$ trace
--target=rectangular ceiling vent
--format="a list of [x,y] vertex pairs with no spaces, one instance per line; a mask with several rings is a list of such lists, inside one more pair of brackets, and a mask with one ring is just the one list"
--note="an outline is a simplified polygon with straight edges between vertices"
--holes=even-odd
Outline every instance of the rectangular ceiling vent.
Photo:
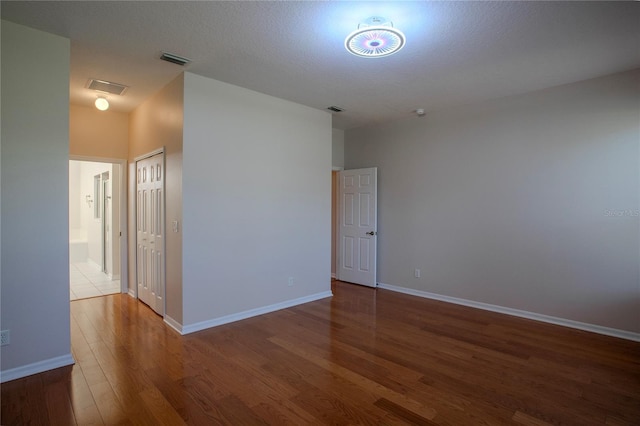
[[90,79],[87,83],[86,88],[106,93],[117,95],[123,95],[129,87],[124,85],[107,81],[94,79]]
[[334,112],[341,112],[345,110],[341,108],[336,106],[331,106],[327,108],[327,109]]
[[191,60],[180,56],[165,52],[163,52],[160,58],[161,59],[165,61],[173,63],[181,66],[185,66],[187,64],[191,62]]

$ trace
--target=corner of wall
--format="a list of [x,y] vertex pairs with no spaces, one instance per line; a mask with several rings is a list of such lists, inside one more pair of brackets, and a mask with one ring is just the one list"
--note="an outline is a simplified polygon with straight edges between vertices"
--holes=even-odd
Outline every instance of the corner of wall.
[[335,168],[344,168],[345,164],[345,131],[338,129],[332,129],[332,166]]
[[[135,241],[136,236],[135,223],[135,158],[159,149],[163,147],[165,156],[165,203],[166,209],[165,214],[166,246],[165,315],[171,318],[175,323],[183,322],[182,265],[182,168],[184,112],[184,73],[181,73],[159,91],[134,110],[129,117],[129,148],[128,152],[129,170],[129,263],[130,267],[129,272],[130,293],[136,294]],[[169,232],[172,228],[172,221],[179,221],[179,232]]]
[[[2,381],[9,377],[16,378],[35,370],[30,367],[50,369],[58,362],[67,363],[70,359],[69,266],[68,242],[69,232],[68,197],[69,191],[69,86],[70,40],[65,38],[2,20],[1,27],[1,115],[2,163],[0,168],[2,200],[1,211],[1,260],[2,280],[0,303],[2,329],[11,329],[11,343],[0,348]],[[38,268],[30,264],[37,258]],[[41,213],[46,205],[46,214]]]

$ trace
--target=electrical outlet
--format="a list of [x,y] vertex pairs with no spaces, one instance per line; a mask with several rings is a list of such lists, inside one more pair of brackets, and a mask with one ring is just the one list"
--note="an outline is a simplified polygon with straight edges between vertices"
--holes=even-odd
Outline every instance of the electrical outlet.
[[288,286],[290,287],[294,285],[294,277],[289,277],[288,280]]
[[0,333],[0,346],[4,346],[9,344],[10,342],[10,331],[8,330],[2,330]]
[[414,273],[414,277],[416,278],[420,278],[421,274],[421,270],[419,269],[415,269]]

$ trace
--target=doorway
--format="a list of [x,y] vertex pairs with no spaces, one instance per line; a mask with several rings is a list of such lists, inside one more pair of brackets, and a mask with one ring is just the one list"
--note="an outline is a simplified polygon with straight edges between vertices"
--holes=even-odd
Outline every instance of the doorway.
[[338,173],[338,240],[337,244],[338,258],[336,268],[337,280],[374,287],[377,285],[377,167],[347,170]]
[[73,300],[112,294],[121,292],[123,287],[122,278],[126,280],[126,274],[121,273],[123,269],[120,225],[124,203],[124,193],[121,187],[123,168],[119,163],[80,159],[70,159],[69,164],[69,245],[70,277],[70,299]]

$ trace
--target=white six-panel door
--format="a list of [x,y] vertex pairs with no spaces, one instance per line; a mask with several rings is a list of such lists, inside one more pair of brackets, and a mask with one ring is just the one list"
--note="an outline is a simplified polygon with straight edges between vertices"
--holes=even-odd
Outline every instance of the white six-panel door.
[[151,157],[137,161],[136,191],[137,265],[137,276],[138,298],[149,306],[160,315],[164,315],[164,280],[165,276],[164,245],[164,154],[157,154]]
[[339,256],[337,268],[337,278],[340,280],[369,286],[376,287],[377,225],[377,168],[369,168],[365,169],[349,170],[339,172],[339,224]]

